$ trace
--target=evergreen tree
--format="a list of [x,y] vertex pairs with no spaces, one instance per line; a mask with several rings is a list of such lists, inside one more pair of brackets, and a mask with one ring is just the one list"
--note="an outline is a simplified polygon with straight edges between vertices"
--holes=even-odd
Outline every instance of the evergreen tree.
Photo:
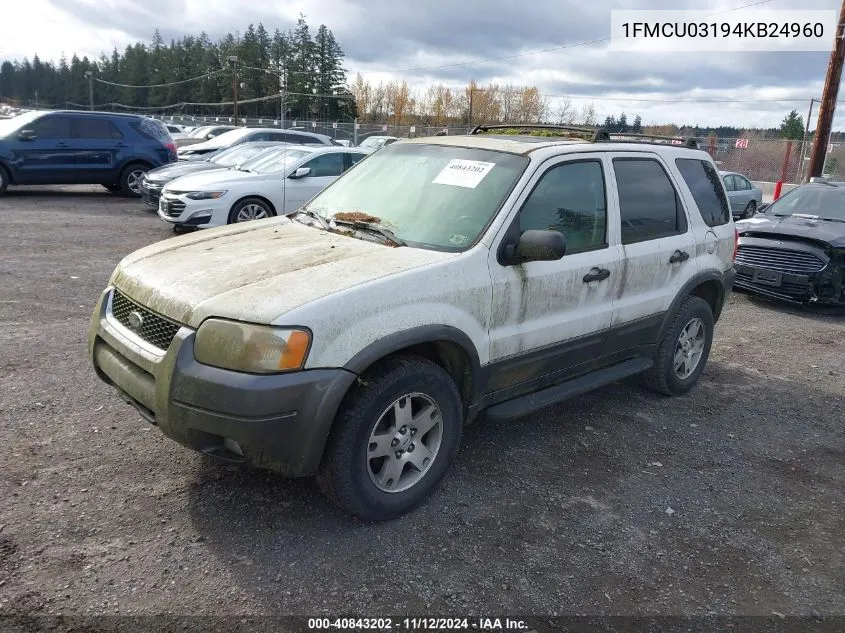
[[642,121],[640,115],[636,115],[636,116],[633,122],[631,132],[638,134],[642,133]]
[[792,140],[802,139],[804,132],[804,124],[802,116],[795,110],[792,110],[783,120],[780,127],[780,135],[784,138]]

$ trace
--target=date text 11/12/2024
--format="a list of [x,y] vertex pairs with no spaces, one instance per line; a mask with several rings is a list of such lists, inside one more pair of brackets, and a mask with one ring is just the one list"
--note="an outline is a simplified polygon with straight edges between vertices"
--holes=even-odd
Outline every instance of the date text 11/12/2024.
[[458,630],[481,631],[502,631],[506,630],[531,632],[529,626],[525,621],[517,619],[492,617],[456,618],[430,617],[368,618],[344,617],[340,618],[309,618],[307,624],[308,630],[317,631],[321,630],[332,631],[344,630],[405,631],[443,631]]

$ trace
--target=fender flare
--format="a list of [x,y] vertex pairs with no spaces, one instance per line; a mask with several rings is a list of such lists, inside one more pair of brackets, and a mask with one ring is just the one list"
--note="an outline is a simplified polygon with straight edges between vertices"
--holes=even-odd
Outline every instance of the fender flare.
[[705,282],[714,281],[718,283],[719,293],[716,299],[716,305],[714,311],[714,322],[718,320],[728,292],[729,288],[726,283],[725,274],[714,270],[702,272],[697,274],[685,283],[664,315],[660,328],[659,335],[657,340],[662,341],[669,326],[674,316],[678,311],[683,301],[691,295],[694,288]]
[[478,399],[478,391],[484,388],[480,383],[481,367],[477,349],[468,335],[461,330],[447,325],[425,325],[397,332],[377,340],[370,344],[350,359],[342,368],[359,375],[377,361],[403,349],[416,345],[446,342],[458,345],[465,353],[469,361],[472,379],[473,391],[473,401]]

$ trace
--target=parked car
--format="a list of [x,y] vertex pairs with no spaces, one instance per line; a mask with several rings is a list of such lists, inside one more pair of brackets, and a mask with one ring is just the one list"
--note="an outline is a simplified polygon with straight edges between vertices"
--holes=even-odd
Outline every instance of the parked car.
[[305,145],[326,145],[335,146],[330,137],[324,135],[306,132],[293,132],[276,128],[239,128],[225,133],[206,142],[179,149],[179,159],[188,161],[206,158],[214,153],[241,143],[257,141],[274,141]]
[[753,217],[753,216],[762,203],[762,190],[754,185],[748,178],[741,174],[733,172],[719,172],[725,186],[730,204],[732,214],[735,219],[739,218],[743,219]]
[[176,142],[177,148],[185,147],[202,143],[217,137],[224,133],[232,130],[239,129],[237,126],[227,125],[210,125],[198,127],[193,129],[184,136],[179,138]]
[[98,374],[168,437],[211,456],[273,470],[288,476],[317,475],[318,484],[344,509],[371,520],[389,519],[416,506],[436,488],[457,454],[463,426],[484,411],[492,421],[520,417],[591,389],[643,372],[645,385],[662,394],[681,395],[693,388],[704,369],[718,319],[734,278],[735,230],[724,191],[710,156],[705,151],[667,144],[615,142],[597,134],[595,142],[485,134],[403,140],[370,155],[289,218],[268,219],[160,242],[129,255],[116,268],[93,313],[88,350]]
[[279,146],[279,142],[251,142],[240,144],[215,154],[208,159],[193,161],[181,161],[152,170],[146,173],[141,184],[142,201],[157,209],[162,188],[171,181],[179,177],[195,173],[231,168],[245,163],[268,149]]
[[291,214],[367,154],[354,148],[283,145],[263,153],[257,158],[242,165],[237,170],[215,171],[181,177],[163,186],[158,214],[163,220],[180,227],[206,228],[281,215]]
[[736,286],[754,293],[774,298],[806,304],[845,305],[845,182],[826,181],[804,184],[786,193],[772,204],[763,206],[755,217],[737,223],[739,237],[736,264],[737,273]]
[[164,124],[159,121],[137,115],[78,111],[34,111],[0,122],[0,195],[9,185],[100,184],[110,190],[134,197],[140,196],[141,178],[146,171],[176,161],[176,148]]
[[399,140],[397,137],[391,136],[370,136],[359,143],[358,147],[363,150],[373,152],[383,147],[391,144]]

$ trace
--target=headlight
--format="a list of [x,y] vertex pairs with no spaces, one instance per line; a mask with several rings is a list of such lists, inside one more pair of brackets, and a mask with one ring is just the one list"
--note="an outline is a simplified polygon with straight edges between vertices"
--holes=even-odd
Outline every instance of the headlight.
[[186,197],[193,200],[204,200],[217,199],[221,197],[227,193],[227,191],[222,191],[194,192],[189,192],[185,194]]
[[218,319],[208,319],[202,323],[195,336],[194,357],[200,363],[226,369],[251,373],[269,374],[301,369],[304,365],[311,342],[310,332],[301,329],[279,328]]

